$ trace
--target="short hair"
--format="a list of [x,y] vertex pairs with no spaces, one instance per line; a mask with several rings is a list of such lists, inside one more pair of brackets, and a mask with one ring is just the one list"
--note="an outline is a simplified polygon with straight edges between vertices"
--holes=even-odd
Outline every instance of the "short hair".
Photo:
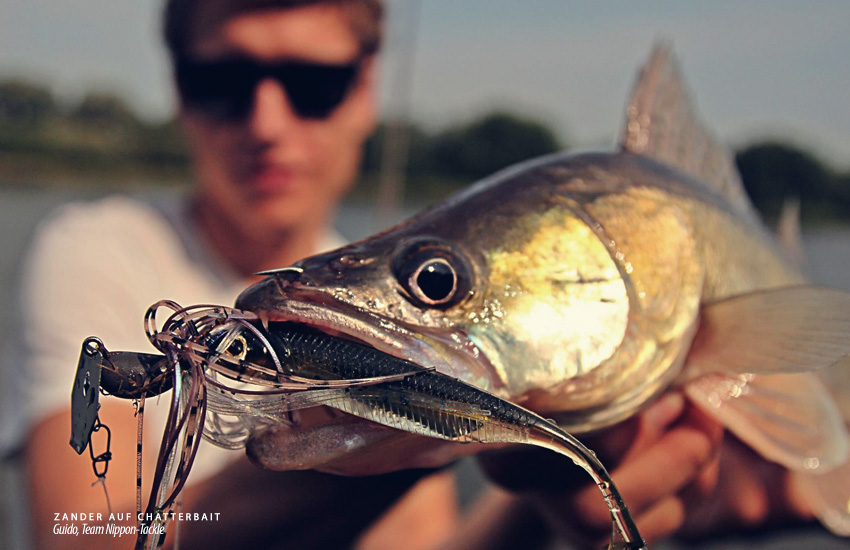
[[383,31],[383,7],[382,0],[233,0],[214,2],[207,0],[167,0],[164,9],[164,22],[163,29],[165,42],[172,60],[188,57],[193,37],[193,25],[197,24],[196,17],[200,9],[206,7],[213,10],[212,17],[222,20],[239,13],[270,8],[294,8],[318,4],[334,4],[344,10],[352,29],[360,44],[361,54],[368,55],[376,53],[380,48]]

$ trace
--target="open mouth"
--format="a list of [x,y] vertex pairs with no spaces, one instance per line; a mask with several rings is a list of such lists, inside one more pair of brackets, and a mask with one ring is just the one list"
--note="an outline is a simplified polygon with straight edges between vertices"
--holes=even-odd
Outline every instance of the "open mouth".
[[[436,400],[424,402],[409,392],[422,391],[423,383],[408,388],[407,378],[428,376],[433,370],[381,351],[361,339],[340,331],[289,321],[253,321],[249,330],[241,330],[235,339],[233,328],[216,332],[208,339],[208,347],[219,349],[225,347],[231,358],[251,367],[225,374],[233,380],[256,381],[260,367],[263,375],[277,374],[276,380],[263,380],[278,388],[254,393],[243,401],[230,402],[220,393],[211,392],[210,411],[231,414],[240,410],[234,404],[244,407],[241,415],[249,428],[245,442],[247,455],[264,468],[279,470],[318,469],[339,473],[374,473],[410,467],[436,467],[458,457],[457,446],[422,436],[429,426],[448,440],[472,428],[445,422]],[[226,364],[221,360],[215,369],[219,373]]]
[[472,384],[480,388],[498,393],[504,388],[504,382],[496,369],[465,333],[455,328],[411,325],[380,312],[361,308],[338,299],[327,291],[287,281],[288,277],[301,275],[286,273],[270,276],[249,288],[237,298],[236,307],[256,314],[267,322],[290,322],[302,324],[318,329],[331,336],[364,344],[388,355],[411,362],[425,368],[433,368],[439,372]]
[[[323,403],[330,407],[306,408],[298,412],[295,424],[259,423],[253,426],[245,444],[248,456],[265,468],[279,470],[312,468],[337,473],[376,473],[411,467],[437,467],[473,450],[474,445],[463,445],[419,435],[416,427],[409,433],[392,427],[392,422],[375,423],[363,408],[368,404],[376,411],[374,396],[362,396],[388,389],[398,392],[403,376],[423,377],[434,371],[490,391],[502,389],[502,381],[485,357],[463,333],[451,329],[411,326],[373,311],[366,310],[338,301],[327,292],[286,282],[286,277],[272,276],[248,289],[237,300],[236,307],[253,313],[261,320],[254,327],[261,327],[270,347],[280,360],[280,367],[288,381],[299,380],[366,383],[396,377],[396,382],[377,382],[380,386],[358,386],[352,391],[360,395],[359,410],[352,411],[335,403]],[[426,419],[431,413],[424,407],[418,409]]]

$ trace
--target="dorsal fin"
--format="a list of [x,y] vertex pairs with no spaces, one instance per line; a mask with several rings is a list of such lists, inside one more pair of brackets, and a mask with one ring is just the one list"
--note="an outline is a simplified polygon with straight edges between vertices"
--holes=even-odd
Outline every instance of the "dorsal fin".
[[753,210],[745,192],[730,152],[704,128],[697,118],[670,46],[663,43],[657,43],[641,72],[630,99],[621,145],[622,150],[646,156],[692,175],[719,193],[743,213]]

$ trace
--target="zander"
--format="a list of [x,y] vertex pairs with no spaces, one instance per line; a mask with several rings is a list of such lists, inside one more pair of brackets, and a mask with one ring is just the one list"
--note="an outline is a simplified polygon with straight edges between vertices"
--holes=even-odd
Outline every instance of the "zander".
[[[149,338],[165,356],[111,353],[97,339],[87,339],[78,369],[73,444],[82,453],[97,422],[97,385],[120,397],[140,399],[172,388],[172,415],[163,440],[148,512],[168,511],[186,479],[201,433],[222,446],[245,447],[253,460],[270,469],[313,469],[354,474],[441,465],[478,448],[455,444],[524,442],[563,452],[588,471],[606,498],[614,527],[610,548],[643,548],[643,542],[607,473],[594,455],[570,435],[600,429],[630,417],[671,387],[681,387],[690,399],[765,457],[796,471],[795,483],[825,524],[836,533],[850,534],[850,441],[841,408],[848,409],[845,360],[850,352],[850,294],[808,285],[800,269],[757,219],[728,154],[697,122],[670,51],[659,46],[642,71],[630,103],[619,152],[548,156],[511,167],[482,181],[402,224],[375,236],[272,272],[237,298],[236,309],[211,306],[181,307],[166,301],[153,305],[145,321]],[[160,307],[174,310],[160,329],[155,318]],[[335,412],[314,414],[320,405]]]
[[[307,324],[332,335],[347,338],[494,393],[554,420],[567,431],[580,433],[608,426],[632,415],[671,386],[680,385],[694,402],[766,457],[800,473],[798,480],[826,524],[837,532],[850,533],[848,439],[843,417],[820,377],[850,352],[850,296],[842,292],[808,285],[800,269],[762,225],[746,197],[730,156],[698,123],[669,49],[658,47],[642,71],[629,106],[621,146],[618,152],[550,156],[523,163],[495,174],[395,228],[340,249],[303,260],[268,276],[241,294],[235,305],[270,320]],[[247,446],[257,461],[271,468],[311,467],[345,471],[360,462],[380,466],[396,454],[383,452],[373,424],[347,421],[261,432]],[[445,460],[446,454],[434,453],[433,461]]]

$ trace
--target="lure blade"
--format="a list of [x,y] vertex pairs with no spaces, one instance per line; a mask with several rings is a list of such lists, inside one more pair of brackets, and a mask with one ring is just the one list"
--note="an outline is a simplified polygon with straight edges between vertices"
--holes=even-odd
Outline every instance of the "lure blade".
[[70,444],[78,454],[82,454],[88,445],[97,415],[99,407],[99,393],[101,377],[101,365],[105,358],[103,352],[104,347],[102,341],[95,337],[89,337],[83,342],[71,397],[72,420]]

